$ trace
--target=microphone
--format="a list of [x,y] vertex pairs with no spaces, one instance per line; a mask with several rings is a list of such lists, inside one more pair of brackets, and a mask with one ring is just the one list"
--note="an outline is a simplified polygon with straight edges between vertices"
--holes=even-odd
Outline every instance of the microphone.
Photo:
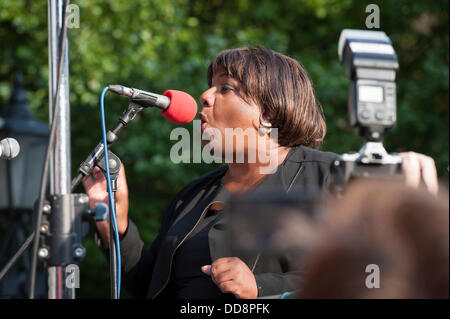
[[159,108],[162,115],[170,121],[177,124],[185,124],[191,122],[194,118],[197,112],[197,104],[194,98],[190,95],[182,91],[172,90],[168,90],[162,95],[157,94],[133,88],[129,88],[121,85],[108,85],[108,90],[116,94],[128,97],[132,102],[144,107],[155,107]]
[[[113,130],[107,132],[107,139],[108,147],[117,140],[117,135],[119,131],[131,121],[133,120],[137,113],[141,111],[143,107],[155,107],[159,108],[162,115],[173,123],[180,124],[185,124],[191,122],[194,118],[197,112],[197,104],[194,98],[185,92],[174,90],[168,90],[162,95],[161,95],[119,85],[108,85],[108,90],[119,95],[128,97],[131,102],[128,108],[120,117],[117,125]],[[78,170],[78,175],[72,182],[72,192],[81,181],[83,177],[89,175],[92,171],[97,162],[103,158],[104,148],[102,140],[81,164]]]
[[7,159],[9,160],[15,157],[19,154],[20,150],[20,148],[19,144],[16,139],[7,137],[0,141],[0,158]]

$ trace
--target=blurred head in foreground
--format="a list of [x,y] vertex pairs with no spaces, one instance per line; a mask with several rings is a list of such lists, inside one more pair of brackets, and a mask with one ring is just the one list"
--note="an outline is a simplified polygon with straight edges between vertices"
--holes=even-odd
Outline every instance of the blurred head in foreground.
[[304,265],[305,278],[297,298],[449,298],[449,218],[448,195],[439,199],[425,191],[414,190],[390,181],[358,181],[350,185],[343,199],[330,202],[328,208],[329,214],[321,230],[319,238]]

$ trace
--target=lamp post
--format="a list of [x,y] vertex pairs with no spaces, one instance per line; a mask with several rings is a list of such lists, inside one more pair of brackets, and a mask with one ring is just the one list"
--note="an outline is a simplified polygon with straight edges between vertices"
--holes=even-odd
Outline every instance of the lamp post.
[[[23,85],[23,77],[19,72],[15,80],[12,94],[4,113],[4,119],[0,118],[0,139],[7,137],[13,137],[19,142],[21,151],[17,157],[12,160],[0,160],[0,228],[3,235],[0,257],[2,266],[25,240],[25,231],[31,227],[31,218],[35,201],[38,197],[41,176],[44,163],[47,143],[50,129],[48,124],[40,121],[33,117]],[[29,256],[26,252],[22,257],[23,263],[19,265],[15,265],[2,281],[0,288],[0,297],[26,297],[26,284],[28,280]],[[45,295],[45,276],[42,272],[38,278],[39,295]]]

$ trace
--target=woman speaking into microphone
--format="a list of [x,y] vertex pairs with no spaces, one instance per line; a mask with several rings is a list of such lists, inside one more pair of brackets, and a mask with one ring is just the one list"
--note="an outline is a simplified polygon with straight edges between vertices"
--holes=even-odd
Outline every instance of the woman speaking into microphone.
[[[264,187],[273,187],[286,192],[295,187],[313,187],[321,189],[326,187],[330,178],[330,166],[336,158],[336,154],[319,151],[326,133],[326,127],[321,107],[315,97],[311,82],[305,71],[297,61],[284,55],[262,47],[244,47],[220,52],[211,62],[207,71],[208,88],[200,97],[202,109],[200,115],[202,133],[209,132],[212,137],[208,146],[213,152],[227,158],[227,164],[208,173],[184,187],[174,198],[164,213],[158,235],[148,248],[144,246],[137,227],[128,217],[128,192],[124,168],[120,170],[116,197],[118,229],[120,236],[123,282],[125,290],[134,298],[179,298],[184,299],[229,298],[254,298],[279,294],[297,289],[299,277],[292,255],[278,256],[259,254],[255,256],[229,256],[226,250],[220,249],[224,245],[221,227],[215,227],[222,218],[223,209],[229,195],[250,193]],[[408,176],[423,174],[428,187],[433,191],[437,188],[437,179],[434,164],[427,156],[414,153],[406,153],[403,169]],[[91,176],[85,178],[83,182],[92,206],[97,202],[107,203],[106,180],[97,167]],[[96,222],[102,247],[108,247],[109,237],[109,226],[104,222]],[[234,138],[226,138],[232,130]],[[237,143],[241,137],[244,143]],[[248,137],[256,137],[257,142]]]

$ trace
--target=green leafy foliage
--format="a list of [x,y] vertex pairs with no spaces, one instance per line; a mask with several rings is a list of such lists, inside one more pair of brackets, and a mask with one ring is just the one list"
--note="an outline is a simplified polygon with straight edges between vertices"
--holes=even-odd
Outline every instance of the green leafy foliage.
[[[363,141],[349,125],[347,114],[347,92],[349,82],[337,58],[337,42],[342,28],[365,29],[366,7],[370,2],[379,4],[381,29],[388,34],[399,57],[400,69],[398,84],[398,123],[385,139],[387,151],[412,150],[430,155],[435,159],[440,176],[448,178],[448,115],[449,63],[448,0],[428,1],[287,0],[283,1],[265,0],[258,1],[242,0],[148,0],[98,1],[79,0],[71,2],[80,7],[80,27],[69,30],[70,90],[72,147],[72,173],[101,138],[99,99],[102,88],[108,84],[121,84],[160,93],[169,88],[187,91],[196,98],[207,88],[206,69],[211,58],[222,49],[250,45],[262,45],[291,56],[300,61],[310,75],[327,120],[328,132],[323,149],[340,153],[360,149]],[[173,164],[169,159],[170,148],[176,142],[169,139],[170,131],[176,126],[163,119],[156,111],[148,110],[141,113],[131,125],[122,131],[113,150],[125,164],[130,192],[130,216],[139,226],[144,241],[149,244],[157,233],[160,216],[174,194],[190,181],[211,169],[213,165],[197,164]],[[0,0],[0,107],[4,108],[11,92],[14,72],[21,70],[24,74],[31,105],[35,115],[42,120],[48,120],[47,2],[43,1]],[[88,253],[82,267],[79,297],[107,298],[109,294],[108,271],[105,260],[89,237],[85,241]],[[128,104],[125,99],[107,94],[106,100],[107,124],[110,129]],[[192,131],[192,124],[187,124],[186,128]]]

